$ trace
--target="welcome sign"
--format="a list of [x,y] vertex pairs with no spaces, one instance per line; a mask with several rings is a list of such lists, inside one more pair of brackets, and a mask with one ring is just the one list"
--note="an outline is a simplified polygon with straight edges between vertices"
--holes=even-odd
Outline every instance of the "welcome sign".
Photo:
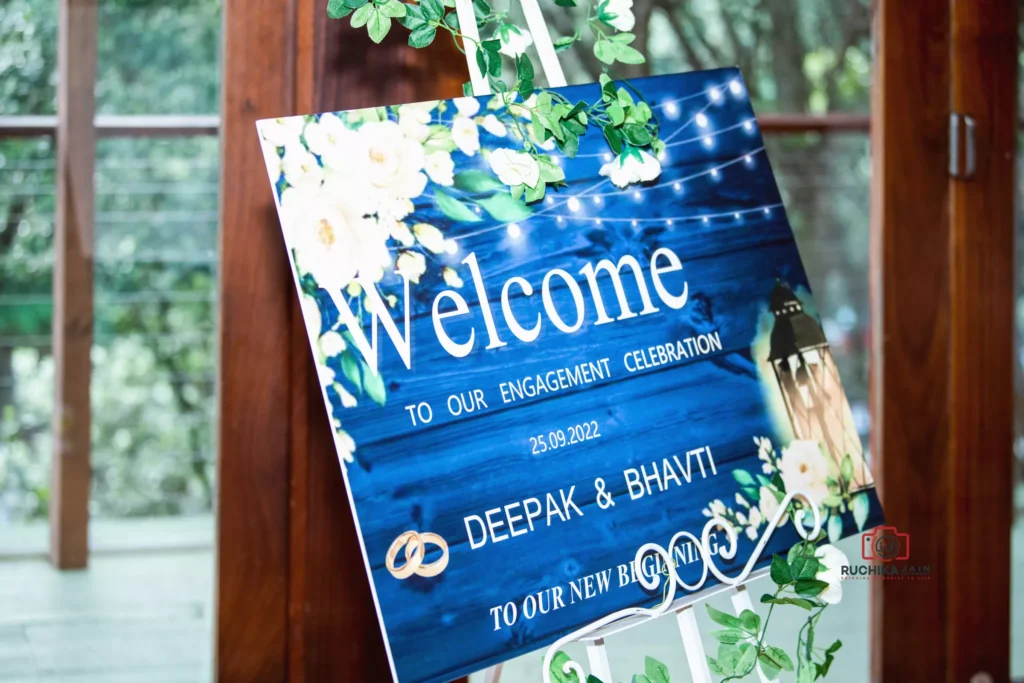
[[[498,98],[473,98],[261,121],[259,131],[359,535],[379,614],[396,680],[446,681],[532,650],[623,607],[656,604],[662,594],[644,590],[636,578],[660,572],[656,555],[634,563],[635,550],[649,541],[665,544],[680,530],[699,535],[709,517],[734,530],[740,541],[734,565],[718,557],[720,567],[742,567],[788,491],[806,491],[823,512],[831,539],[879,523],[881,510],[826,339],[814,312],[807,281],[740,75],[733,69],[637,80],[633,93],[609,83],[558,89],[568,103],[614,99],[624,115],[658,122],[664,147],[657,156],[628,146],[614,159],[596,126],[579,135],[574,157],[558,152],[529,107],[502,107]],[[686,542],[671,549],[680,579],[694,584],[703,570],[698,547]],[[796,500],[761,556],[762,564],[797,541],[793,517],[804,503]]]

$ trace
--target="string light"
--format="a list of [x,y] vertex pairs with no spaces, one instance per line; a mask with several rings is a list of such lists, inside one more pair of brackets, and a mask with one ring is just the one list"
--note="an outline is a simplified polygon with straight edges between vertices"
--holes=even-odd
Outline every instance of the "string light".
[[578,212],[580,209],[580,204],[579,200],[575,197],[571,197],[567,203],[569,210],[573,212]]
[[596,205],[601,205],[602,203],[602,199],[600,195],[593,196],[593,200]]
[[704,136],[702,140],[705,147],[709,148],[713,147],[714,143],[712,136]]
[[718,178],[720,174],[719,170],[717,168],[713,168],[712,170],[711,168],[710,175],[714,178]]
[[734,214],[734,218],[737,220],[739,220],[741,216],[739,212],[735,212]]
[[674,191],[678,193],[682,191],[682,183],[678,181],[677,181],[673,183],[673,187]]
[[753,165],[753,160],[752,158],[749,154],[744,157],[745,163],[749,166]]
[[708,92],[710,99],[714,102],[718,102],[722,96],[720,90],[716,87],[711,87]]
[[510,223],[507,227],[507,231],[510,238],[515,239],[519,239],[522,233],[521,227],[516,223]]
[[545,202],[548,206],[553,205],[555,200],[552,196],[549,195],[545,197]]
[[709,218],[708,216],[704,216],[702,217],[702,221],[704,224],[708,224],[709,222]]
[[759,206],[747,209],[734,210],[713,214],[683,215],[656,217],[613,217],[603,216],[599,218],[583,216],[554,215],[556,222],[561,223],[566,220],[573,220],[591,222],[598,225],[602,225],[606,223],[628,223],[634,228],[642,224],[662,224],[670,227],[681,223],[699,221],[706,225],[717,219],[729,219],[735,221],[742,221],[747,214],[755,215],[770,215],[773,208],[782,204],[773,204],[765,206]]
[[477,205],[473,205],[473,210],[474,210],[476,214],[481,215],[482,211],[481,207]]
[[634,190],[633,194],[633,198],[637,201],[641,201],[642,199],[642,193],[638,190]]
[[672,227],[674,224],[674,223],[672,219],[668,219],[667,221],[666,219],[666,224],[668,227]]
[[771,210],[769,207],[765,207],[763,211],[765,215],[769,215],[771,214]]
[[680,111],[676,101],[667,101],[662,106],[663,110],[666,117],[671,120],[675,120],[678,118]]
[[742,87],[738,80],[734,79],[729,82],[729,89],[732,94],[739,97],[742,93]]
[[636,219],[632,219],[631,223],[632,227],[637,227],[638,225],[638,220]]
[[743,129],[748,132],[752,132],[754,128],[754,124],[751,120],[747,120],[743,122]]
[[607,163],[607,162],[611,162],[613,158],[612,154],[608,152],[604,152],[602,156],[603,160]]
[[709,120],[707,116],[702,112],[698,112],[694,118],[694,120],[698,127],[702,128],[706,128],[709,124]]
[[557,217],[556,218],[556,224],[557,222],[560,226],[564,221],[563,217],[559,216]]

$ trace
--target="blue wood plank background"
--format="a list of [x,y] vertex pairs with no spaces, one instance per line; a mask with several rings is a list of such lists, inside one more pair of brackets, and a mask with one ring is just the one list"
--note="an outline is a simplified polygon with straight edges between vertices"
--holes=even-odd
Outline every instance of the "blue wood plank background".
[[[460,272],[471,313],[445,322],[450,337],[462,341],[476,329],[476,346],[468,358],[456,359],[440,348],[429,312],[435,296],[447,287],[433,269],[412,292],[412,370],[408,370],[383,333],[379,360],[387,391],[386,406],[365,401],[347,410],[331,392],[332,408],[358,446],[347,474],[395,667],[401,682],[444,681],[541,647],[572,630],[622,607],[658,602],[636,584],[620,588],[618,570],[646,542],[666,543],[679,530],[699,534],[706,520],[700,511],[716,498],[731,500],[740,487],[729,473],[736,468],[760,471],[753,436],[768,436],[782,446],[765,403],[766,390],[750,350],[777,279],[810,290],[744,88],[731,92],[731,81],[743,82],[737,70],[726,69],[634,81],[659,118],[668,147],[661,176],[654,182],[620,191],[598,173],[607,147],[597,130],[583,138],[577,160],[562,159],[568,182],[520,222],[518,238],[496,221],[452,223],[436,210],[429,193],[419,199],[415,216],[438,226],[459,245],[458,253],[437,257]],[[538,291],[545,272],[561,268],[578,279],[588,305],[582,329],[563,335],[545,317],[539,339],[527,345],[511,335],[500,312],[501,285],[511,276],[525,277]],[[585,278],[578,272],[585,263],[631,254],[643,265],[657,313],[597,326]],[[539,498],[571,488],[583,516],[539,526],[531,533],[471,549],[463,518],[527,498]],[[702,478],[695,464],[691,483],[631,501],[623,472],[702,446],[711,447],[718,475]],[[407,529],[438,533],[450,544],[450,564],[439,577],[396,580],[383,564],[391,542]],[[568,601],[570,582],[612,568],[610,591],[495,631],[492,609],[560,585]],[[598,382],[504,404],[499,383],[607,357],[611,374]],[[721,351],[634,373],[626,372],[622,357],[631,351],[711,332],[719,335]],[[685,266],[664,279],[670,292],[679,292],[686,281],[690,300],[680,311],[661,304],[646,272],[654,250],[671,248]],[[534,455],[530,437],[592,421],[599,425],[600,438]],[[472,252],[478,258],[503,347],[488,351],[481,308],[463,259]],[[488,407],[455,417],[445,409],[447,397],[481,388]],[[519,321],[532,321],[542,309],[539,293],[527,298],[516,287],[512,305]],[[778,531],[761,560],[786,549],[797,539],[791,523]],[[405,406],[425,401],[434,407],[431,424],[413,426]],[[563,88],[569,101],[598,99],[598,85]],[[602,477],[616,505],[606,510],[596,505],[594,480]],[[558,310],[572,320],[571,299],[564,286],[553,290]],[[482,158],[453,153],[457,171],[485,167]],[[619,309],[608,276],[601,276],[603,298],[612,317]],[[337,317],[330,299],[322,291],[317,298],[328,322]],[[754,544],[742,536],[735,571],[749,557]],[[871,490],[869,527],[882,520],[878,499]],[[628,274],[624,279],[634,312],[641,308],[636,287]],[[700,574],[697,562],[680,567],[681,577],[692,582]],[[508,142],[482,134],[483,147],[507,146]],[[857,532],[851,515],[845,515],[844,535]],[[401,294],[394,277],[382,289]],[[696,124],[698,113],[708,117],[706,129]]]

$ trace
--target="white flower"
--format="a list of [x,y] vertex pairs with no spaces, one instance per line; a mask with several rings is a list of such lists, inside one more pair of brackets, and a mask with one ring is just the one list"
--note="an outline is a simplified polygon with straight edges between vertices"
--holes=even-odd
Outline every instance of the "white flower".
[[661,174],[661,165],[654,156],[643,150],[638,150],[639,159],[632,154],[627,154],[624,158],[618,157],[603,165],[600,170],[600,175],[610,177],[611,181],[619,188],[623,188],[633,183],[653,180]]
[[263,138],[274,146],[283,147],[298,143],[305,124],[304,118],[300,116],[264,120],[259,122],[259,129]]
[[460,288],[462,287],[464,283],[455,269],[449,266],[445,266],[442,270],[442,276],[446,284],[451,287]]
[[413,234],[405,222],[396,221],[390,224],[390,234],[393,238],[404,246],[411,247],[416,242]]
[[335,380],[335,371],[326,365],[317,363],[317,368],[318,376],[322,387],[326,388],[332,385]]
[[507,127],[493,114],[489,114],[483,118],[481,124],[481,125],[487,132],[496,137],[503,137],[507,135]]
[[[759,490],[759,511],[764,520],[769,521],[773,519],[779,508],[779,502],[772,491],[769,487],[762,486]],[[778,526],[782,526],[788,521],[788,515],[783,515]]]
[[610,18],[603,19],[605,23],[620,31],[630,31],[634,28],[635,22],[635,18],[632,10],[633,4],[633,0],[605,0],[600,7],[600,13]]
[[301,190],[312,190],[319,187],[323,179],[323,169],[318,163],[314,155],[308,152],[299,142],[286,147],[282,161],[283,173],[288,184]]
[[763,520],[760,512],[758,507],[751,507],[748,520],[751,527],[756,530],[760,525]]
[[735,499],[738,505],[745,507],[750,507],[749,503],[745,500],[738,491],[735,495]]
[[335,442],[339,455],[344,462],[349,463],[354,463],[354,453],[356,449],[356,444],[349,434],[339,427],[335,431]]
[[507,34],[507,40],[499,34],[500,42],[499,52],[509,57],[514,58],[523,54],[529,46],[533,44],[533,39],[531,35],[528,31],[516,28],[510,25]]
[[311,274],[321,286],[336,291],[343,289],[361,272],[372,275],[391,261],[387,246],[388,232],[374,221],[364,217],[364,210],[357,198],[338,194],[324,189],[291,222],[290,236],[300,271]]
[[311,121],[306,125],[304,133],[306,143],[310,151],[320,156],[324,165],[343,172],[347,170],[351,162],[350,156],[354,148],[358,147],[358,134],[347,127],[340,117],[334,114],[327,113],[320,116],[319,121]]
[[443,235],[439,229],[431,225],[424,223],[419,223],[413,226],[412,230],[418,240],[422,245],[435,254],[439,254],[445,251],[446,245]]
[[489,164],[502,182],[511,187],[520,184],[524,184],[532,188],[538,184],[540,168],[537,162],[531,155],[506,148],[500,148],[492,152],[488,159]]
[[454,182],[454,163],[449,152],[443,151],[436,151],[426,155],[425,164],[425,169],[427,174],[431,181],[443,186],[451,186]]
[[386,206],[389,201],[411,199],[419,196],[426,186],[427,178],[423,172],[425,157],[422,145],[415,140],[405,137],[396,123],[390,121],[365,123],[359,130],[362,146],[350,154],[355,160],[352,177],[369,183],[371,193],[375,195],[375,203],[380,207]]
[[342,353],[348,347],[340,334],[333,330],[328,330],[319,338],[319,346],[322,353],[328,357],[333,357]]
[[340,397],[344,408],[349,408],[357,406],[357,400],[355,396],[350,393],[343,387],[339,383],[335,388]]
[[458,115],[464,117],[472,117],[480,110],[480,102],[475,97],[460,97],[452,100],[458,112]]
[[750,526],[746,528],[745,533],[749,540],[756,541],[758,535],[756,526]]
[[278,149],[271,144],[264,143],[262,147],[265,162],[271,180],[271,184],[276,187],[283,171],[283,163],[282,159],[278,153]]
[[762,472],[767,475],[768,475],[772,474],[773,470],[773,468],[771,464],[767,463],[762,463]]
[[804,492],[820,508],[825,497],[830,494],[826,482],[828,475],[828,462],[815,441],[797,440],[790,443],[783,451],[778,467],[787,492]]
[[721,500],[717,499],[711,502],[709,508],[713,515],[719,515],[724,514],[726,509],[724,504]]
[[753,437],[755,445],[758,447],[758,458],[766,462],[770,462],[770,455],[772,448],[770,440],[765,437]]
[[737,521],[741,526],[747,524],[747,519],[745,515],[741,512],[737,512],[735,516]]
[[319,306],[314,298],[306,294],[301,294],[300,307],[306,326],[308,335],[311,340],[315,341],[320,337],[322,325],[322,319]]
[[472,156],[480,149],[479,132],[476,124],[472,119],[464,117],[458,117],[453,121],[451,131],[453,141],[460,150],[468,156]]
[[429,124],[432,118],[432,111],[437,106],[437,102],[418,103],[401,105],[398,109],[399,127],[407,137],[422,143],[429,135]]
[[418,283],[420,278],[426,270],[426,263],[425,258],[421,253],[410,251],[404,251],[399,256],[396,262],[396,271],[401,275],[407,278],[414,283]]
[[825,568],[819,568],[815,578],[830,584],[818,597],[828,604],[838,604],[842,598],[842,567],[850,565],[848,558],[842,551],[832,545],[825,545],[817,549],[816,556]]

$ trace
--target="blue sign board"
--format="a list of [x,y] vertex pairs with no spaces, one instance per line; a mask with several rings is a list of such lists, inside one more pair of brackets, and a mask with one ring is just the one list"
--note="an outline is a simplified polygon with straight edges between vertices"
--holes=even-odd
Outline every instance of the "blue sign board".
[[[656,562],[634,564],[636,549],[686,530],[697,536],[712,516],[735,532],[740,547],[732,563],[716,558],[723,569],[742,567],[787,491],[803,491],[821,508],[832,540],[878,524],[883,515],[828,345],[814,311],[810,288],[743,82],[735,69],[635,80],[632,93],[612,83],[558,89],[568,104],[600,102],[608,93],[630,117],[657,124],[664,147],[611,150],[599,126],[588,126],[573,157],[556,149],[528,101],[512,107],[500,98],[474,98],[262,121],[259,130],[352,508],[373,590],[395,677],[402,682],[446,681],[533,650],[613,611],[661,600],[636,581],[637,572],[657,572]],[[760,558],[762,564],[797,541],[793,515],[803,503],[796,501]],[[699,550],[692,545],[672,548],[680,578],[692,583],[702,574]]]

